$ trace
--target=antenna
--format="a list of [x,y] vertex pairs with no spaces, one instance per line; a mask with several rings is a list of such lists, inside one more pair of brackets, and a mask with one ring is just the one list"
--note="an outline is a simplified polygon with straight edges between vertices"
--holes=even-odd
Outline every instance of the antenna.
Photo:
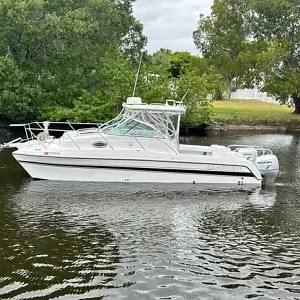
[[185,99],[188,93],[189,93],[189,88],[186,93],[184,95],[181,101],[183,102]]
[[139,64],[138,71],[136,75],[136,78],[133,92],[132,97],[134,97],[136,89],[137,84],[140,71],[142,62],[143,54],[143,53],[142,51]]

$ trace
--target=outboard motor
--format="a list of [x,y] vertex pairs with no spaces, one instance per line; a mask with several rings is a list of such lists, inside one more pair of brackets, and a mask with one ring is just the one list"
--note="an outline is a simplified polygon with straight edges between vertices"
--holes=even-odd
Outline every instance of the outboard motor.
[[256,164],[256,160],[258,155],[257,152],[258,151],[254,148],[239,148],[241,149],[237,149],[237,153],[238,153],[242,154],[244,158],[248,160],[254,164]]
[[263,178],[265,183],[270,183],[274,182],[279,172],[279,165],[278,160],[276,156],[272,154],[266,154],[268,155],[263,155],[258,157],[256,160],[256,165]]
[[[250,148],[239,148],[237,149],[237,153],[241,154],[245,158],[255,165],[262,176],[265,183],[270,183],[274,182],[279,172],[279,165],[278,160],[276,156],[272,154],[271,150],[268,150],[256,148],[252,148],[248,147]],[[262,155],[258,155],[259,151],[263,151]]]

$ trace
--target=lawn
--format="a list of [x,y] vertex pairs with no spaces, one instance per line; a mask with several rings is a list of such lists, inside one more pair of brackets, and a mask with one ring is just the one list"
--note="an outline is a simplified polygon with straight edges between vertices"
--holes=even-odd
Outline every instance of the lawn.
[[300,126],[300,115],[294,115],[291,113],[295,110],[284,105],[265,103],[258,100],[229,100],[227,101],[215,101],[213,104],[214,122],[220,123],[221,122],[229,124],[259,125],[293,126]]

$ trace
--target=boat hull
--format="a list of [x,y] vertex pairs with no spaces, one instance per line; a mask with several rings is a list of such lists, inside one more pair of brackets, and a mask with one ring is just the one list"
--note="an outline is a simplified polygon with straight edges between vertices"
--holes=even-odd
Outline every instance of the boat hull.
[[252,173],[238,172],[233,172],[234,167],[226,167],[225,172],[224,169],[209,168],[209,165],[204,164],[202,165],[180,164],[177,162],[165,162],[133,161],[129,163],[124,161],[93,159],[61,159],[46,157],[39,157],[19,155],[13,155],[32,178],[49,180],[70,181],[97,182],[111,182],[158,183],[172,183],[209,184],[213,183],[218,184],[228,184],[240,186],[245,185],[261,185],[261,179],[255,177]]

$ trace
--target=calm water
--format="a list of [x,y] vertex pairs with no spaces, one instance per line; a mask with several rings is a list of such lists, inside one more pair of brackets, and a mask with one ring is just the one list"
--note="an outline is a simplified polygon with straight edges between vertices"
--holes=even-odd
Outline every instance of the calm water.
[[[128,299],[132,300],[155,299],[300,299],[300,136],[275,134],[245,134],[239,135],[185,139],[184,142],[199,144],[219,143],[228,145],[233,143],[262,144],[273,149],[280,159],[281,172],[276,186],[244,192],[240,191],[220,191],[196,186],[66,183],[42,181],[32,181],[18,166],[11,157],[9,151],[3,151],[0,155],[0,299]],[[0,134],[0,141],[9,140],[10,134],[2,130]]]

